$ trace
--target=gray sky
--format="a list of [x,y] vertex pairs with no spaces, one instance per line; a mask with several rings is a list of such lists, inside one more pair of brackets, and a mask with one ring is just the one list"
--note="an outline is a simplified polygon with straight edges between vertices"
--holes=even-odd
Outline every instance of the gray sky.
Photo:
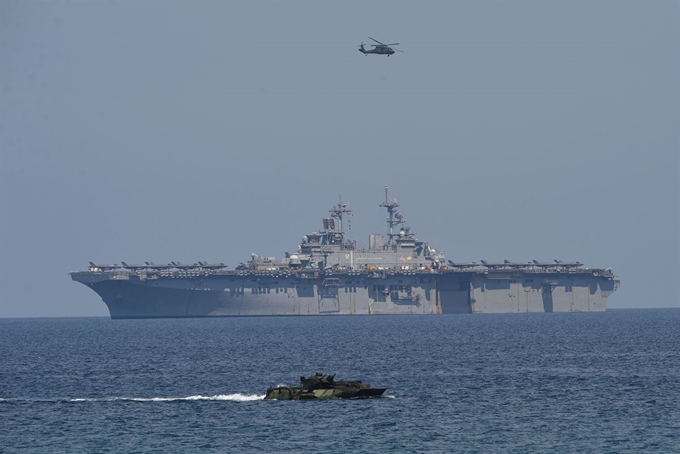
[[[4,0],[0,8],[0,317],[109,315],[97,294],[68,278],[68,271],[84,269],[89,261],[114,262],[222,261],[233,267],[253,253],[278,256],[295,250],[302,235],[321,228],[321,219],[342,193],[354,211],[351,236],[365,246],[369,232],[386,230],[380,207],[386,183],[416,234],[455,261],[555,259],[579,260],[589,267],[613,267],[623,284],[609,300],[609,308],[679,307],[680,245],[680,43],[678,2],[545,1],[525,2],[250,1],[200,2],[37,2]],[[370,37],[399,44],[403,52],[389,57],[359,54],[356,46]]]

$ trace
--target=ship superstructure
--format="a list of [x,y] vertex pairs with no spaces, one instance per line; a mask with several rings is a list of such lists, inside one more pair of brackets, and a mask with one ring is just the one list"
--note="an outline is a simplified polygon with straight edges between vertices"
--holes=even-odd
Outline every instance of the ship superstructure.
[[177,262],[158,265],[151,262],[131,265],[127,263],[101,265],[91,262],[88,271],[70,272],[71,278],[92,288],[108,306],[112,318],[146,318],[279,315],[402,314],[605,311],[608,296],[618,288],[619,283],[611,269],[587,269],[579,262],[477,262],[459,263],[448,261],[427,242],[416,239],[385,187],[385,200],[379,205],[388,211],[386,235],[375,233],[370,235],[368,247],[358,248],[355,240],[346,238],[342,223],[352,212],[341,200],[329,210],[330,216],[322,219],[322,230],[304,235],[296,253],[287,253],[280,259],[252,254],[251,259],[230,271],[224,263],[198,262],[190,265]]

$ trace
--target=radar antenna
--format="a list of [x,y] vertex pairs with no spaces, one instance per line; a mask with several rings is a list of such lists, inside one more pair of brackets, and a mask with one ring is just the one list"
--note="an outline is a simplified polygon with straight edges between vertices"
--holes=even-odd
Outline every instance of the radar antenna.
[[388,217],[387,221],[388,225],[388,232],[387,234],[389,238],[387,245],[391,247],[394,243],[393,238],[399,235],[394,233],[394,227],[404,223],[404,218],[396,209],[399,205],[396,200],[390,202],[389,197],[388,187],[386,184],[385,189],[385,201],[379,205],[386,208],[388,212]]
[[337,233],[343,233],[343,217],[345,213],[351,216],[352,211],[348,208],[348,204],[343,202],[342,201],[341,195],[339,195],[339,200],[338,204],[329,209],[332,218],[338,219],[338,227]]

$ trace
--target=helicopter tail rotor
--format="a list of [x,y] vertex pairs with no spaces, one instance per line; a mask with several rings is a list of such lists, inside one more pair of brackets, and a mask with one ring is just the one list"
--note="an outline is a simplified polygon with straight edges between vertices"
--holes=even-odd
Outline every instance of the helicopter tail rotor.
[[366,54],[366,51],[364,47],[364,43],[362,41],[361,45],[360,45],[358,50],[363,53]]

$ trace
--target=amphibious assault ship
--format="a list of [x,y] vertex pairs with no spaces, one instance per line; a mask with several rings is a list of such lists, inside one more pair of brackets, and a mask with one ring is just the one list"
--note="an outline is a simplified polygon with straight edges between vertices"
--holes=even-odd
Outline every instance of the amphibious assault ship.
[[322,219],[323,229],[304,236],[296,252],[279,259],[252,254],[251,259],[230,271],[224,263],[199,262],[190,265],[177,262],[159,265],[149,262],[142,264],[98,264],[91,262],[87,271],[70,272],[71,278],[93,289],[107,305],[112,319],[281,315],[419,314],[547,312],[605,311],[608,296],[618,289],[619,283],[611,268],[599,269],[586,268],[579,262],[474,262],[458,263],[448,260],[427,242],[416,239],[385,187],[385,200],[380,204],[388,213],[386,234],[370,234],[368,247],[357,247],[356,240],[347,238],[342,223],[352,212],[342,200],[329,210],[330,216]]

